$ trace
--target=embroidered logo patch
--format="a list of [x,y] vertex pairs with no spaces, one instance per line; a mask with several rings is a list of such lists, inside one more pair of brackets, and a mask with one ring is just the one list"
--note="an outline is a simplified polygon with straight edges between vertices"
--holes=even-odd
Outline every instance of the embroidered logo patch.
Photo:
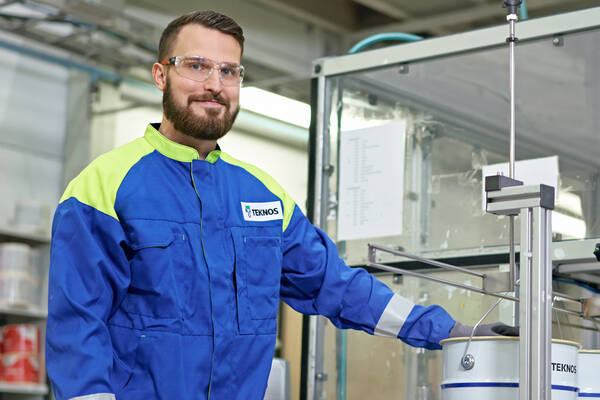
[[257,203],[241,202],[242,212],[245,221],[266,221],[283,219],[283,212],[281,204],[278,200],[273,202],[263,202]]

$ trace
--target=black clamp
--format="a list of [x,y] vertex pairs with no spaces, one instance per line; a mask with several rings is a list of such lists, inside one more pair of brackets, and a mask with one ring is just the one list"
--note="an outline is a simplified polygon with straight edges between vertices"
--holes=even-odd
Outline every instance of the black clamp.
[[595,248],[593,252],[598,262],[599,261],[600,263],[600,243],[597,243]]
[[485,177],[485,192],[497,191],[502,189],[506,187],[518,186],[522,186],[524,182],[514,179],[501,175],[492,175]]

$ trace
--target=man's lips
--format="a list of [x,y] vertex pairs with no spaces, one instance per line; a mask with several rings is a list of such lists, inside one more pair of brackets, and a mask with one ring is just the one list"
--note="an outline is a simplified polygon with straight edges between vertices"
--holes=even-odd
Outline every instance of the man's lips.
[[228,102],[224,99],[219,96],[190,96],[188,100],[188,104],[195,102],[201,103],[206,106],[213,107],[227,106]]
[[222,107],[225,105],[215,100],[195,100],[197,101],[192,101],[192,103],[199,103],[203,105],[203,106],[212,107]]

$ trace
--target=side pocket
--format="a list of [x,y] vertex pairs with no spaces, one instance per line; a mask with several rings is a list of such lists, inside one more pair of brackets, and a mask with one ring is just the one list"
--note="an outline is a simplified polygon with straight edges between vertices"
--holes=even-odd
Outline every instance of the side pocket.
[[245,334],[270,334],[276,332],[276,323],[279,300],[282,256],[281,251],[281,230],[276,227],[250,227],[246,228],[234,227],[232,233],[235,250],[235,271],[237,287],[238,318],[240,333]]
[[111,337],[113,348],[113,369],[111,373],[111,380],[116,391],[126,387],[134,374],[135,365],[140,342],[140,332],[131,329],[108,324],[108,327]]
[[136,367],[137,363],[137,355],[139,351],[140,340],[140,336],[138,336],[138,338],[135,352],[134,353],[134,357],[133,359],[134,361],[130,370],[129,376],[128,377],[125,381],[121,388],[121,390],[125,389],[129,384],[132,379],[135,372]]
[[134,354],[133,361],[129,376],[122,386],[119,392],[119,396],[123,396],[123,392],[129,388],[133,387],[135,384],[135,378],[140,372],[138,367],[140,360],[139,361],[141,349],[147,339],[146,334],[142,333],[137,335],[137,343]]

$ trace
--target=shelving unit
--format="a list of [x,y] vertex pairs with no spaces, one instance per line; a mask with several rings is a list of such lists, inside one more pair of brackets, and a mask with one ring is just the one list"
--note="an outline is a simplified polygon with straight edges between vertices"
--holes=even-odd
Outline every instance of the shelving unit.
[[17,242],[28,244],[33,246],[42,245],[46,245],[50,243],[50,234],[45,234],[29,232],[15,228],[10,227],[6,226],[0,226],[0,242],[8,242],[12,241]]
[[[0,320],[3,324],[35,324],[40,325],[40,374],[42,381],[46,381],[44,352],[45,332],[45,323],[47,316],[47,308],[42,300],[42,304],[22,306],[20,305],[0,304]],[[0,243],[11,242],[23,243],[38,249],[46,253],[49,251],[50,239],[50,235],[36,232],[31,232],[14,227],[6,226],[0,226]],[[40,400],[49,398],[49,389],[48,385],[44,383],[36,384],[16,384],[0,382],[0,399],[31,400]],[[40,276],[43,286],[47,280],[47,270]]]
[[0,393],[20,394],[29,395],[48,395],[48,386],[44,384],[36,385],[11,384],[7,383],[0,383]]

